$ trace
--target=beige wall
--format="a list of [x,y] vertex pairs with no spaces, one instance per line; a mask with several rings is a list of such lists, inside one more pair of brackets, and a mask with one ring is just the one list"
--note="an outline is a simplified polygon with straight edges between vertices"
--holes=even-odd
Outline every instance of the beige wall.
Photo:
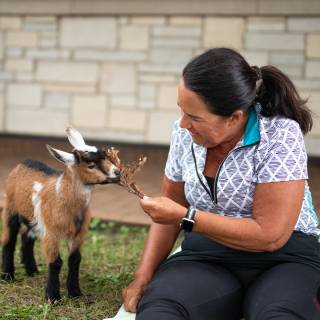
[[[71,7],[62,10],[61,6],[72,1],[42,1],[40,15],[23,15],[22,12],[31,13],[22,4],[30,1],[13,0],[5,8],[0,0],[0,62],[0,132],[63,136],[65,124],[69,123],[77,127],[88,137],[98,139],[143,143],[168,144],[172,123],[179,116],[176,104],[176,89],[183,66],[195,55],[210,47],[219,46],[229,46],[238,50],[254,65],[275,64],[291,77],[304,97],[310,97],[310,105],[314,112],[320,115],[320,12],[317,8],[319,1],[277,1],[278,15],[259,16],[265,2],[253,1],[235,1],[234,13],[226,15],[215,14],[199,15],[204,1],[199,1],[199,10],[194,15],[183,16],[173,12],[172,14],[144,15],[131,14],[129,5],[129,14],[111,15],[103,14],[102,8],[99,15],[78,16],[90,2],[93,10],[99,1],[74,1],[73,16],[64,15]],[[315,117],[315,126],[311,135],[306,138],[309,154],[320,154],[320,119]],[[314,8],[313,17],[307,11],[304,16],[295,16],[300,4],[308,2]],[[231,1],[207,1],[208,9],[215,2],[217,11],[231,7],[225,5]],[[104,1],[111,7],[120,10],[127,1],[118,1],[118,7],[111,1]],[[293,12],[288,16],[278,14],[284,10],[281,6],[291,2],[291,6],[285,6]],[[189,8],[194,1],[175,0],[176,12],[182,3],[189,2]],[[148,5],[142,1],[137,1],[139,10]],[[243,11],[235,10],[241,2]],[[37,11],[38,6],[33,5],[33,10]],[[56,7],[49,6],[56,2]]]

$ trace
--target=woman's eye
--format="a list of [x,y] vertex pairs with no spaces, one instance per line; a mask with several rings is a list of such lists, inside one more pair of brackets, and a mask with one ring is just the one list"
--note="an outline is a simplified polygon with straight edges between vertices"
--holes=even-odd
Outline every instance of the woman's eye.
[[90,169],[91,169],[95,168],[95,164],[94,163],[90,163],[90,165],[89,163],[87,167]]

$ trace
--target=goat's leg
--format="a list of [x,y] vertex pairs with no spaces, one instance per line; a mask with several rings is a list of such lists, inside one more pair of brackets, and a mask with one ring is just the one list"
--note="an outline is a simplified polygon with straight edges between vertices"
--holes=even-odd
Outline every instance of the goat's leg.
[[5,204],[2,215],[3,228],[2,243],[3,247],[2,254],[2,272],[1,278],[4,280],[14,280],[14,254],[17,236],[19,231],[20,226],[20,222],[18,214],[12,215],[8,209]]
[[83,243],[88,230],[88,228],[90,221],[90,211],[87,209],[84,213],[84,215],[80,230],[73,240],[69,242],[69,246],[70,254],[68,262],[69,272],[68,270],[67,285],[68,292],[70,296],[75,297],[82,295],[80,288],[79,281],[79,271],[81,259],[81,254],[80,250]]
[[31,235],[30,234],[30,229],[29,229],[23,233],[21,237],[22,241],[21,252],[21,259],[23,264],[24,264],[26,272],[28,276],[32,276],[36,273],[38,273],[38,271],[34,255],[34,248],[35,238]]
[[82,295],[79,284],[79,270],[81,259],[80,247],[74,250],[74,251],[70,253],[68,261],[68,268],[69,268],[67,280],[67,288],[69,296],[73,297],[77,297]]
[[49,303],[54,303],[61,299],[60,292],[60,285],[59,276],[63,261],[62,260],[59,253],[59,241],[53,236],[46,234],[43,239],[43,244],[44,252],[46,256],[48,268],[48,276],[47,283],[45,291],[45,296]]

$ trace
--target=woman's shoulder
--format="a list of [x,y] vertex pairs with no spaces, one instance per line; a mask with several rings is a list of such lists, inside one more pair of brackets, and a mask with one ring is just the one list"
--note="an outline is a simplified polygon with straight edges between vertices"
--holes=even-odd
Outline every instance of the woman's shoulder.
[[283,140],[290,139],[290,137],[293,139],[303,139],[303,135],[300,127],[298,123],[294,120],[287,117],[281,116],[268,117],[260,116],[260,130],[261,136],[265,143],[269,143],[284,142]]

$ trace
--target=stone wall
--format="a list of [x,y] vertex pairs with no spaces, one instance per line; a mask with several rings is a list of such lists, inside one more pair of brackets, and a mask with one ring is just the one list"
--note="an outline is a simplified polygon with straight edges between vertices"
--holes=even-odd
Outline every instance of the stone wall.
[[[140,143],[168,144],[173,121],[180,116],[176,105],[177,93],[176,89],[183,66],[195,55],[210,47],[219,46],[230,46],[240,51],[252,65],[272,64],[277,66],[293,79],[303,97],[310,97],[310,105],[315,113],[320,114],[320,14],[315,16],[232,16],[198,15],[190,16],[168,15],[69,16],[59,15],[32,15],[0,15],[0,132],[5,133],[18,133],[40,135],[63,136],[66,123],[74,125],[89,138]],[[315,117],[315,125],[311,135],[306,138],[309,154],[320,154],[320,119]]]

